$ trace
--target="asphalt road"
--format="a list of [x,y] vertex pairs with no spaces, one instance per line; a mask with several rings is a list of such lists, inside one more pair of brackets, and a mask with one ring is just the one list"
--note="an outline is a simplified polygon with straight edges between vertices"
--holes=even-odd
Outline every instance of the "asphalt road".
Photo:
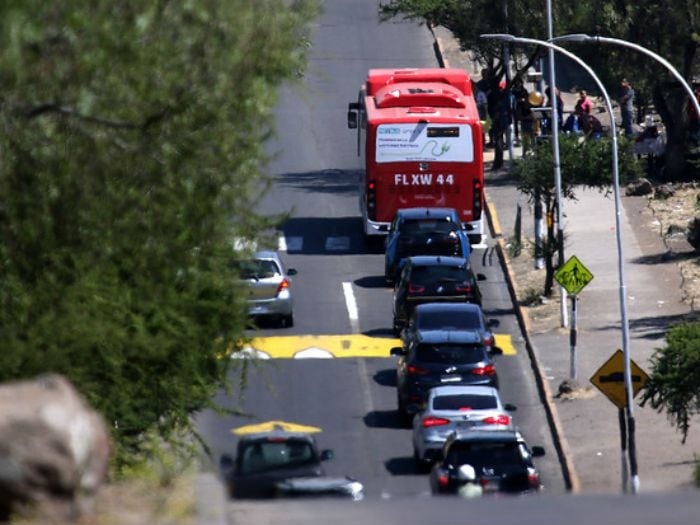
[[[358,205],[358,179],[355,134],[346,127],[347,102],[357,99],[357,91],[370,67],[437,67],[432,37],[426,28],[407,22],[378,23],[376,0],[328,0],[316,27],[309,70],[298,86],[283,88],[276,112],[276,138],[269,143],[269,152],[275,156],[268,169],[276,182],[261,204],[262,213],[290,213],[280,233],[284,262],[300,272],[294,277],[295,327],[284,329],[264,327],[256,337],[333,334],[343,335],[362,334],[380,338],[391,337],[391,289],[383,284],[383,253],[365,248]],[[319,427],[324,431],[318,437],[321,448],[334,448],[336,458],[327,465],[330,474],[351,474],[365,485],[368,500],[397,499],[428,495],[428,476],[414,472],[410,431],[397,425],[394,358],[346,358],[342,359],[272,359],[251,364],[245,372],[247,386],[244,396],[220,393],[216,402],[243,413],[234,417],[205,411],[198,419],[199,430],[215,455],[235,451],[235,438],[229,430],[248,423],[281,420]],[[548,454],[537,462],[547,494],[560,495],[565,492],[564,481],[526,351],[518,331],[503,275],[492,250],[476,250],[472,256],[475,270],[488,276],[481,284],[486,315],[501,320],[497,333],[511,336],[515,355],[498,356],[502,398],[518,407],[514,416],[529,444],[544,446]],[[231,374],[232,385],[240,385],[241,362]],[[426,504],[440,508],[439,499],[426,499]]]

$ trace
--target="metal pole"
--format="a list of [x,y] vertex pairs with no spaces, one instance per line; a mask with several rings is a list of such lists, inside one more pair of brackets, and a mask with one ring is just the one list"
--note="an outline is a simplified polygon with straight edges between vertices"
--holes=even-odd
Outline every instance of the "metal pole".
[[[622,344],[624,359],[624,379],[627,403],[628,435],[630,444],[635,445],[635,426],[633,412],[633,397],[631,377],[629,338],[629,324],[627,311],[625,278],[624,269],[624,254],[622,238],[621,211],[621,205],[619,183],[617,131],[611,101],[608,93],[603,84],[592,69],[579,57],[565,49],[548,42],[536,39],[517,37],[505,34],[484,34],[481,38],[491,38],[508,41],[540,45],[550,47],[575,61],[589,73],[602,93],[610,119],[614,200],[615,204],[615,218],[618,264],[619,288],[619,297],[621,317]],[[632,482],[632,493],[638,493],[640,483],[637,471],[636,452],[636,447],[630,446],[629,452],[630,460],[630,471]]]
[[[556,191],[557,225],[558,267],[562,267],[565,261],[564,250],[564,239],[562,219],[563,212],[561,170],[559,144],[558,100],[556,96],[556,82],[554,56],[554,49],[549,46],[548,51],[551,118],[550,128],[552,137],[552,141],[555,185]],[[567,311],[566,289],[560,285],[560,311],[561,327],[568,327]],[[551,0],[547,0],[547,19],[548,39],[551,43],[553,36],[553,21]]]
[[570,356],[570,378],[574,380],[577,379],[576,354],[577,334],[577,295],[571,295],[572,314],[571,315],[570,342],[570,347],[571,351]]
[[622,484],[622,491],[626,493],[629,489],[628,465],[627,460],[627,439],[626,419],[625,410],[621,408],[618,408],[618,417],[620,430],[621,460]]

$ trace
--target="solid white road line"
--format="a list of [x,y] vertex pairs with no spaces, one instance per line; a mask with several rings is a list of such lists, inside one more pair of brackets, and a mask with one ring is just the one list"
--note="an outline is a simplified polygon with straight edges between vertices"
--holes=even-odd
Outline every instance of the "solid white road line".
[[353,291],[351,282],[343,282],[342,285],[347,309],[351,325],[352,333],[359,333],[359,317],[357,303]]

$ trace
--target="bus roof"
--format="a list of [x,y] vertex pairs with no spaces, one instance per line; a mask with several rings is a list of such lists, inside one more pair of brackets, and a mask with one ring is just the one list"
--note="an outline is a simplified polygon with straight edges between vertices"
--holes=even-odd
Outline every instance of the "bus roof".
[[452,86],[457,89],[466,96],[472,95],[471,81],[467,72],[461,69],[453,68],[413,68],[409,69],[369,69],[366,87],[367,96],[374,96],[380,88],[393,84],[394,85],[402,83],[432,83],[447,84]]

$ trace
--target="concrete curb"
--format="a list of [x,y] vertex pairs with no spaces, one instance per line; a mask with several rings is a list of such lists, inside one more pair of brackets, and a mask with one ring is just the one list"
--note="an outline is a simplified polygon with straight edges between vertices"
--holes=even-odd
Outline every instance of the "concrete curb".
[[[488,198],[487,191],[485,188],[485,207],[490,229],[496,242],[496,248],[501,266],[503,270],[515,313],[524,339],[537,385],[550,427],[567,488],[571,493],[578,493],[580,489],[580,481],[576,471],[573,459],[553,398],[549,384],[538,361],[536,351],[529,334],[530,321],[527,312],[520,307],[517,294],[517,282],[508,263],[507,251],[496,209]],[[434,32],[432,26],[427,25],[434,39],[434,49],[440,67],[449,68],[449,61],[443,56],[441,40]]]

